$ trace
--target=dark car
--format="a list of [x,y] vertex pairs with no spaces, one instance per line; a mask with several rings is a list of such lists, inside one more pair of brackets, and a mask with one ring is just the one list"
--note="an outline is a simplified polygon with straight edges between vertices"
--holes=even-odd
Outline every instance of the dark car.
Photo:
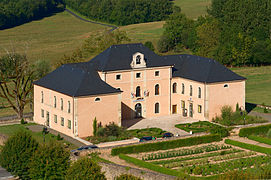
[[169,132],[165,132],[167,133],[164,133],[162,137],[165,138],[173,137],[175,135]]
[[74,155],[78,155],[79,152],[83,150],[95,149],[98,148],[96,145],[89,145],[85,146],[82,146],[76,149],[72,150],[71,149],[71,153],[74,153]]
[[139,142],[143,142],[153,140],[157,139],[156,138],[151,136],[147,136],[140,138]]

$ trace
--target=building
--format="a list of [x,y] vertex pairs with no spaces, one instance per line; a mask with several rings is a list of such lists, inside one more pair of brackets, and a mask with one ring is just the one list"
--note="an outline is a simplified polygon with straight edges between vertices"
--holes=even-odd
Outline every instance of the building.
[[146,118],[164,116],[172,114],[180,114],[185,117],[190,117],[200,120],[210,120],[220,114],[221,107],[225,105],[231,106],[235,109],[237,102],[241,108],[245,109],[245,78],[238,75],[233,72],[214,60],[192,55],[181,55],[159,56],[141,44],[125,44],[123,45],[114,45],[104,51],[88,62],[63,65],[39,80],[34,82],[34,121],[40,124],[44,124],[54,129],[70,136],[75,136],[84,137],[92,135],[92,126],[94,118],[103,125],[110,122],[114,122],[119,125],[126,120],[137,118]]

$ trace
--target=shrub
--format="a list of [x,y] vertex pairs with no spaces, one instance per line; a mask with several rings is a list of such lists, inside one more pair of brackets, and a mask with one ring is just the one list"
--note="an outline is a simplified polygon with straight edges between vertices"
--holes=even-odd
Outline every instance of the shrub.
[[220,141],[221,139],[219,135],[208,135],[204,136],[201,136],[193,137],[182,139],[173,140],[169,141],[165,141],[153,143],[149,143],[137,145],[132,145],[130,146],[113,148],[111,152],[112,155],[117,155],[121,153],[126,154],[136,153],[143,152],[147,152],[159,150],[174,149],[172,148],[182,147],[200,144],[204,143],[208,143],[216,141]]
[[268,148],[255,145],[243,143],[238,141],[235,141],[230,139],[226,139],[225,142],[225,143],[240,147],[246,149],[247,149],[258,152],[267,154],[271,155],[271,148]]
[[95,162],[91,159],[87,157],[85,157],[78,160],[71,165],[67,172],[66,179],[69,180],[73,180],[78,179],[76,180],[86,179],[90,179],[97,180],[95,179],[104,180],[106,179],[104,173],[101,172],[101,167]]
[[146,41],[144,44],[144,46],[148,47],[150,50],[154,51],[155,49],[152,42],[150,41]]
[[266,136],[269,138],[271,138],[271,128],[270,128],[267,133]]
[[115,179],[118,180],[143,180],[141,178],[128,174],[123,174],[119,176]]
[[248,137],[250,135],[255,134],[253,135],[263,134],[267,133],[271,127],[271,124],[267,125],[265,125],[253,127],[243,128],[239,131],[239,136],[242,137]]
[[60,143],[55,142],[51,142],[49,145],[45,144],[39,147],[32,156],[29,165],[29,174],[30,178],[35,179],[64,179],[65,176],[70,163],[69,162],[69,152],[66,151]]
[[22,118],[20,122],[22,124],[26,124],[27,122]]
[[63,136],[62,138],[59,133],[58,133],[57,137],[55,138],[59,141],[63,140]]
[[38,147],[38,145],[37,141],[33,138],[31,134],[25,131],[19,131],[9,138],[8,139],[5,143],[0,155],[0,165],[5,168],[10,172],[11,172],[16,175],[21,179],[28,179],[28,169],[29,171],[28,163],[30,158],[35,151]]
[[93,135],[96,136],[97,134],[97,123],[96,116],[93,122]]

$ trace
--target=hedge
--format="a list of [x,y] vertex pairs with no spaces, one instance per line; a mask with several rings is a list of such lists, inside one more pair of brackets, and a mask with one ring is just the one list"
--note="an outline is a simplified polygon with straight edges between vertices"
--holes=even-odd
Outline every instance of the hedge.
[[174,149],[175,148],[188,146],[201,144],[206,143],[214,142],[217,141],[221,141],[221,137],[219,135],[215,134],[216,135],[210,135],[193,137],[182,139],[181,139],[166,141],[151,143],[146,143],[138,145],[134,145],[122,147],[113,148],[111,152],[112,155],[124,154],[128,154],[144,152],[148,152],[160,150]]
[[123,154],[119,154],[119,158],[124,160],[129,163],[131,163],[137,166],[149,169],[160,173],[169,175],[173,176],[182,177],[186,179],[190,176],[188,175],[183,173],[175,170],[162,167],[161,166],[146,162],[129,156]]
[[241,137],[249,137],[247,136],[254,134],[256,135],[260,134],[267,133],[270,128],[271,130],[271,124],[267,125],[265,125],[253,127],[243,128],[240,130],[239,135]]
[[262,143],[271,145],[271,139],[257,136],[251,135],[247,138],[261,143]]
[[268,148],[255,145],[244,143],[238,141],[230,140],[232,139],[227,139],[226,138],[225,143],[240,147],[246,149],[258,152],[263,153],[270,155],[271,155],[271,148]]

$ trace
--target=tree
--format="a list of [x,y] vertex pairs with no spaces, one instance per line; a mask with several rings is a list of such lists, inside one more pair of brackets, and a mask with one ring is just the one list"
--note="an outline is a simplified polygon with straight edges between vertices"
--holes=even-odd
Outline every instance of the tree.
[[4,99],[8,102],[8,106],[1,105],[6,108],[10,107],[16,112],[18,119],[22,119],[25,106],[31,101],[30,95],[33,88],[33,84],[32,83],[34,78],[33,71],[30,67],[28,59],[25,55],[18,54],[14,52],[8,52],[7,55],[0,58],[0,98]]
[[144,44],[144,46],[148,47],[150,50],[154,51],[155,49],[152,42],[150,41],[146,41]]
[[31,134],[25,131],[19,131],[12,136],[8,138],[8,139],[5,143],[0,155],[0,165],[8,170],[8,171],[17,176],[21,179],[29,179],[29,167],[28,165],[30,158],[35,151],[38,147],[38,145],[37,141],[33,138]]
[[93,122],[93,135],[96,136],[97,134],[97,130],[98,126],[97,128],[97,123],[96,116]]
[[197,44],[199,48],[198,49],[197,54],[200,56],[211,58],[214,58],[215,52],[219,44],[220,33],[219,24],[217,20],[213,18],[207,17],[206,22],[196,28],[197,36],[198,37]]
[[75,162],[71,165],[67,172],[66,179],[69,180],[76,180],[87,179],[104,180],[106,179],[104,173],[101,172],[101,167],[95,162],[91,159],[87,157],[83,157]]
[[29,174],[30,178],[35,179],[64,179],[65,176],[68,168],[70,164],[69,156],[69,152],[65,150],[61,144],[56,142],[52,142],[49,144],[44,144],[39,147],[32,156],[30,160],[29,167]]
[[64,57],[58,61],[55,62],[55,66],[58,67],[64,64],[71,63],[76,63],[81,62],[87,60],[91,57],[93,57],[97,55],[112,45],[126,43],[130,41],[125,31],[114,30],[116,31],[112,32],[105,31],[101,33],[100,32],[92,35],[86,39],[84,43],[81,48],[77,48],[72,54],[71,56],[64,55]]
[[[190,48],[191,45],[192,47],[193,42],[195,31],[194,21],[187,18],[185,15],[178,11],[177,11],[172,14],[171,14],[169,18],[166,22],[164,26],[165,31],[164,32],[162,38],[168,43],[165,43],[169,49],[173,49],[175,47],[179,45],[182,45],[186,47],[184,48]],[[159,43],[162,44],[162,42]],[[162,40],[161,38],[160,41]],[[162,47],[164,46],[159,46]]]

